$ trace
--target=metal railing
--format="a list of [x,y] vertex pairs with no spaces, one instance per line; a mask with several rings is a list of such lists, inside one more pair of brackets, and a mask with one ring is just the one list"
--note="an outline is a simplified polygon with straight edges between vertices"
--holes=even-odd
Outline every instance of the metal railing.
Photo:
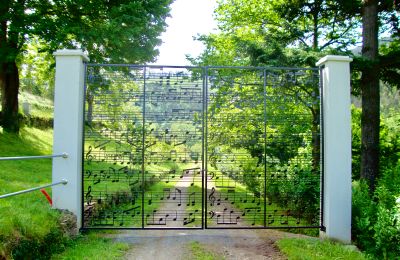
[[38,159],[42,159],[55,158],[60,157],[64,158],[68,158],[68,154],[66,153],[62,153],[64,154],[50,155],[32,156],[26,156],[8,157],[0,157],[0,161],[13,160],[21,160]]
[[[60,157],[63,158],[68,158],[68,154],[67,153],[64,153],[60,154],[50,155],[30,156],[26,156],[6,157],[0,157],[0,161],[15,160],[20,160],[41,159],[47,159]],[[65,178],[60,181],[49,184],[44,185],[28,189],[15,192],[2,195],[0,195],[0,199],[22,194],[38,190],[49,187],[64,184],[62,185],[66,185],[68,182]]]
[[62,179],[61,181],[49,184],[36,187],[28,189],[15,192],[2,195],[0,195],[0,199],[6,198],[9,197],[26,193],[38,190],[45,188],[62,184],[64,185],[68,183],[69,182],[65,179]]

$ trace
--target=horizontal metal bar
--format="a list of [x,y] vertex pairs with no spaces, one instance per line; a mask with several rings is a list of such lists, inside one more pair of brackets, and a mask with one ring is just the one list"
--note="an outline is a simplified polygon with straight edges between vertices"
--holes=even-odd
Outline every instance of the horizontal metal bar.
[[89,227],[84,227],[80,229],[81,231],[90,230],[133,230],[204,230],[204,228],[198,227],[189,228],[183,227],[167,227],[163,228],[163,227],[158,228],[150,227],[152,228],[143,227],[145,228],[139,227],[114,227],[110,225],[111,226],[103,227],[95,227],[97,226]]
[[315,229],[319,229],[322,227],[320,226],[267,226],[265,227],[261,226],[259,227],[207,227],[207,229]]
[[45,188],[62,184],[64,185],[68,183],[68,182],[66,179],[62,179],[61,181],[45,185],[33,188],[20,191],[12,193],[4,194],[5,195],[0,195],[0,199],[6,198],[9,197],[26,193],[38,190]]
[[88,63],[87,66],[94,67],[104,66],[105,67],[122,67],[141,68],[146,68],[144,67],[151,68],[159,68],[159,69],[163,68],[167,68],[186,69],[201,69],[205,67],[201,66],[188,66],[168,65],[151,65],[129,64],[104,64],[92,63]]
[[68,154],[66,153],[62,153],[64,154],[50,155],[32,156],[26,156],[8,157],[0,157],[0,161],[13,160],[21,160],[38,159],[56,158],[57,157],[68,158]]
[[316,67],[307,68],[297,67],[273,67],[263,66],[265,67],[257,66],[253,66],[255,67],[249,66],[191,66],[163,65],[152,65],[124,64],[104,64],[92,63],[88,63],[87,66],[96,67],[100,66],[109,67],[120,67],[143,68],[166,68],[189,69],[238,69],[261,70],[296,70],[313,70],[317,71],[320,69]]
[[141,227],[116,227],[109,225],[111,226],[103,227],[95,227],[97,226],[89,227],[84,227],[80,229],[83,230],[92,230],[96,229],[103,230],[197,230],[218,229],[261,229],[265,230],[266,229],[293,229],[297,228],[300,229],[317,229],[324,228],[321,226],[273,226],[261,227],[263,226],[257,227],[209,227],[205,228],[199,227],[190,228],[180,227],[167,227],[163,228],[163,227],[158,228],[148,227],[143,228]]

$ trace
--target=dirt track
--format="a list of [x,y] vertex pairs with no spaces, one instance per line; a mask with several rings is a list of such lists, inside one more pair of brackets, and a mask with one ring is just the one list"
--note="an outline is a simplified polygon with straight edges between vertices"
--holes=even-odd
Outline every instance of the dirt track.
[[242,260],[247,259],[251,260],[264,259],[285,259],[274,243],[279,239],[286,237],[297,237],[302,236],[273,230],[218,230],[212,229],[210,230],[141,230],[129,231],[119,234],[115,237],[117,241],[125,242],[133,245],[133,248],[126,254],[126,259],[138,259],[142,260],[153,259],[166,259],[170,260],[177,259],[183,259],[181,260],[191,259],[189,247],[189,243],[195,241],[199,242],[205,249],[225,258],[226,259],[233,259]]

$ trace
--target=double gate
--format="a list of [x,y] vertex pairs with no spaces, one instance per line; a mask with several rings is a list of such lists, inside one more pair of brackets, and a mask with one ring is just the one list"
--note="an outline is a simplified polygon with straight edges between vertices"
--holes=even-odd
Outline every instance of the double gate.
[[303,227],[318,228],[322,226],[321,211],[321,157],[320,100],[319,71],[315,69],[293,68],[151,66],[86,64],[83,172],[83,228],[130,228],[134,229],[175,228],[270,228]]

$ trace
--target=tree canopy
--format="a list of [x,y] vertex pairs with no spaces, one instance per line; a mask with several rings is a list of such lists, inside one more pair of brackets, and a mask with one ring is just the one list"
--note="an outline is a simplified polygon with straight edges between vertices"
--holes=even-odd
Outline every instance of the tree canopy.
[[[352,55],[354,59],[352,66],[353,76],[352,89],[355,94],[361,95],[363,109],[362,124],[363,134],[361,176],[369,181],[371,190],[374,189],[374,179],[378,176],[379,168],[377,161],[379,157],[379,80],[391,85],[399,86],[400,79],[399,18],[398,10],[400,6],[399,2],[389,0],[351,1],[341,0],[337,1],[325,0],[280,0],[276,1],[260,0],[220,0],[216,12],[220,32],[208,35],[202,35],[198,39],[206,44],[206,50],[198,57],[189,57],[194,64],[201,64],[271,66],[301,66],[314,67],[317,60],[323,56],[330,54]],[[382,44],[379,51],[378,37],[390,37],[390,44]],[[363,44],[361,55],[351,53],[355,46]],[[375,8],[375,15],[368,15],[371,7]],[[316,107],[313,113],[318,114],[319,109]]]
[[159,52],[155,49],[161,42],[158,37],[166,26],[165,20],[169,13],[169,6],[172,0],[157,0],[135,1],[125,0],[111,1],[97,0],[85,1],[81,0],[75,1],[67,1],[59,0],[49,1],[35,0],[19,1],[5,0],[0,7],[0,21],[1,25],[0,38],[0,84],[2,91],[2,111],[1,120],[4,131],[16,132],[19,130],[18,119],[18,101],[19,79],[16,63],[17,58],[24,50],[28,42],[36,38],[45,42],[43,51],[51,52],[61,48],[80,48],[88,52],[91,62],[126,62],[130,63],[152,61]]

